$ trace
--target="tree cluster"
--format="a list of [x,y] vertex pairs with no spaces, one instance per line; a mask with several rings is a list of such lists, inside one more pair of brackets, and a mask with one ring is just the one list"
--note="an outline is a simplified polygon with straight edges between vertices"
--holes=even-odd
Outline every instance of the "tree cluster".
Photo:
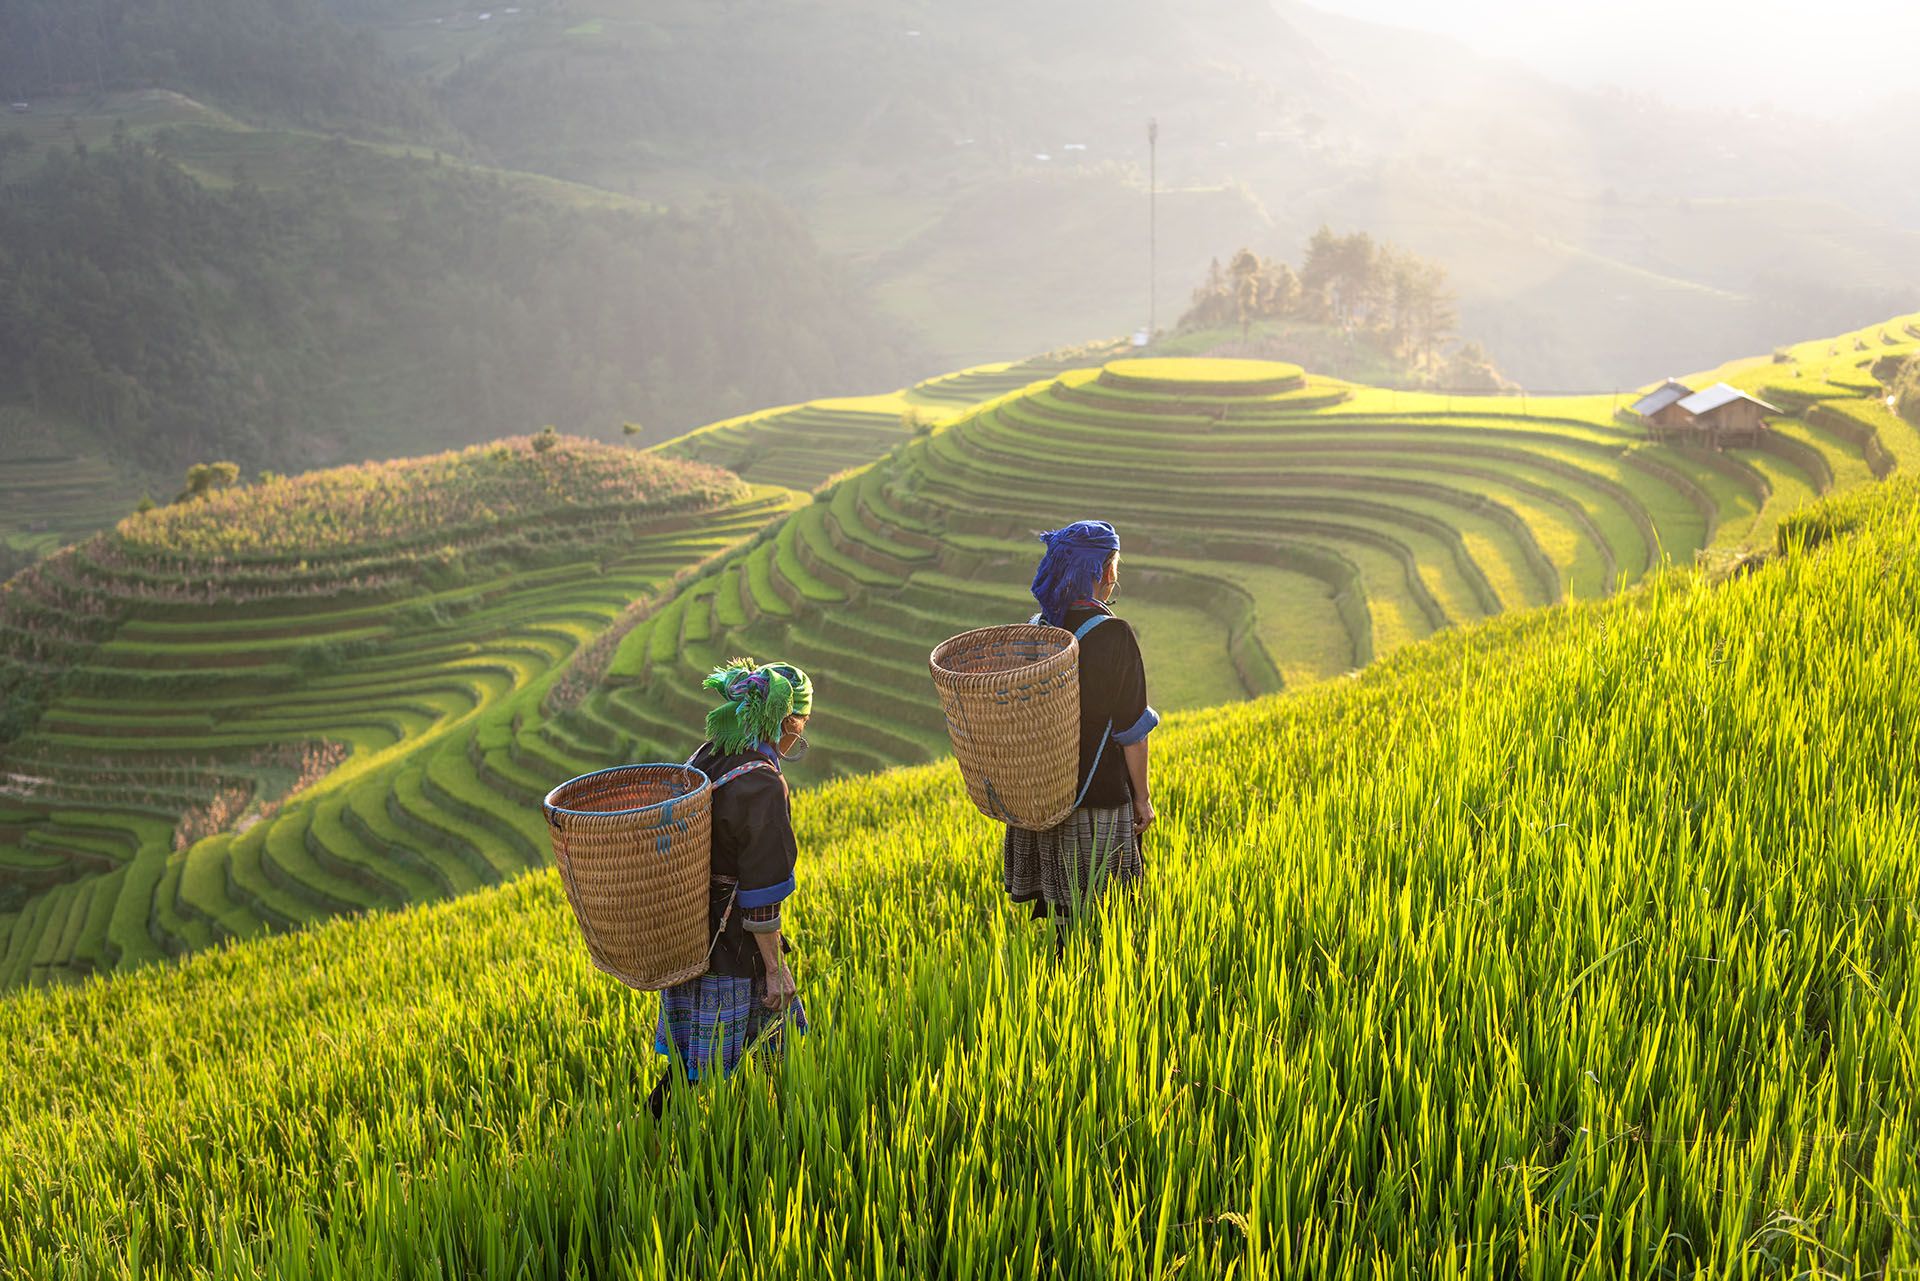
[[1178,326],[1182,332],[1237,327],[1245,338],[1257,321],[1275,319],[1330,325],[1369,342],[1431,376],[1445,368],[1442,349],[1454,336],[1457,320],[1453,295],[1442,267],[1411,252],[1376,240],[1364,232],[1337,234],[1324,225],[1309,239],[1299,269],[1243,248],[1223,267],[1216,258]]

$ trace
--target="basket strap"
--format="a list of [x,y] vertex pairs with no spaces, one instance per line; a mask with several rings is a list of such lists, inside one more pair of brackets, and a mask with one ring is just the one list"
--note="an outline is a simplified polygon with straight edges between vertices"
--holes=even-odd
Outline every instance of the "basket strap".
[[1092,764],[1075,800],[1073,808],[1078,809],[1088,791],[1110,737],[1112,722],[1110,718],[1103,733]]
[[738,886],[737,881],[730,887],[728,901],[709,947],[707,955],[707,966],[711,966],[711,959],[716,949],[719,938],[723,935],[738,897]]
[[759,770],[768,770],[778,773],[777,769],[771,762],[763,761],[754,761],[740,766],[727,772],[713,782],[712,787],[716,790],[739,777],[749,772]]
[[[1075,630],[1075,639],[1080,639],[1100,624],[1113,616],[1105,614],[1097,614]],[[1036,612],[1028,620],[1029,625],[1043,625],[1043,614]]]

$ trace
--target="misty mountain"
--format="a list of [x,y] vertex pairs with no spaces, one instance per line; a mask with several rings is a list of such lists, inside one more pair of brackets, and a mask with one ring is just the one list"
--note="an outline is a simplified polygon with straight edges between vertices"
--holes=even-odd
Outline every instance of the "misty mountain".
[[[11,319],[0,396],[141,441],[154,458],[221,446],[254,457],[321,461],[382,432],[389,452],[551,421],[583,427],[635,416],[662,430],[775,400],[885,386],[917,374],[1127,331],[1146,321],[1150,284],[1166,325],[1213,261],[1243,247],[1290,259],[1321,223],[1394,241],[1445,266],[1459,295],[1460,326],[1533,387],[1619,387],[1911,305],[1920,290],[1920,177],[1888,147],[1886,127],[1672,107],[1642,96],[1575,89],[1444,39],[1265,0],[933,4],[923,0],[535,0],[488,10],[426,0],[0,0],[0,89],[37,104],[0,176],[16,206],[6,270],[34,285]],[[258,221],[260,253],[223,271],[220,246],[184,261],[175,240],[144,240],[153,257],[106,267],[58,240],[60,183],[34,176],[52,147],[103,146],[112,120],[130,116],[131,137],[204,191],[169,205],[168,218]],[[169,335],[130,357],[98,301],[95,271],[140,314],[176,317]],[[1145,124],[1158,118],[1158,264],[1148,277]],[[158,372],[153,350],[202,353]]]
[[[1889,160],[1883,131],[1757,112],[1684,110],[1641,96],[1573,88],[1448,40],[1267,0],[1047,4],[654,4],[573,0],[535,5],[454,38],[443,15],[423,7],[389,11],[376,25],[397,61],[428,84],[461,132],[501,162],[658,198],[747,179],[779,191],[895,310],[929,332],[949,363],[1020,354],[1043,314],[1052,342],[1123,331],[1146,319],[1144,120],[1160,120],[1159,182],[1172,201],[1209,207],[1160,237],[1161,298],[1190,290],[1209,260],[1241,245],[1286,256],[1320,223],[1365,228],[1443,262],[1460,290],[1463,329],[1492,343],[1504,366],[1535,385],[1623,385],[1781,340],[1808,324],[1839,327],[1909,303],[1920,285],[1920,175]],[[1013,215],[983,236],[981,208],[1029,208],[1044,190],[1048,216]],[[1037,301],[1029,265],[1064,287]],[[1083,232],[1105,228],[1096,262]]]
[[498,174],[398,157],[341,142],[278,140],[282,171],[263,187],[239,164],[231,187],[204,184],[187,166],[233,144],[228,130],[173,128],[147,143],[120,137],[105,146],[52,150],[36,164],[17,156],[0,174],[21,170],[0,207],[0,391],[53,420],[93,429],[136,460],[165,473],[212,456],[279,469],[464,443],[548,424],[607,436],[637,418],[655,439],[718,415],[803,397],[821,387],[896,383],[908,376],[907,345],[816,251],[804,226],[776,202],[743,194],[684,211],[572,204]]

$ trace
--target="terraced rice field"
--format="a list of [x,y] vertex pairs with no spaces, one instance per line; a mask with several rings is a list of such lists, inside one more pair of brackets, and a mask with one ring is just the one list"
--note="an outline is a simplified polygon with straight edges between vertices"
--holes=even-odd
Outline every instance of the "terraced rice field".
[[1115,520],[1125,543],[1120,609],[1143,633],[1154,697],[1163,708],[1206,705],[1309,684],[1361,666],[1437,631],[1509,611],[1615,592],[1665,565],[1728,557],[1771,544],[1779,519],[1819,495],[1920,463],[1920,433],[1881,404],[1888,359],[1920,348],[1907,319],[1878,327],[1864,351],[1855,334],[1806,345],[1799,364],[1762,363],[1766,394],[1791,381],[1797,417],[1781,419],[1758,448],[1717,452],[1649,442],[1619,397],[1534,398],[1442,396],[1356,387],[1267,362],[1127,359],[1022,386],[896,447],[888,458],[830,485],[750,547],[727,558],[623,641],[601,686],[569,713],[523,731],[521,753],[551,762],[511,779],[527,797],[553,772],[678,747],[699,722],[698,675],[730,653],[793,658],[815,675],[824,710],[803,776],[856,773],[942,754],[946,740],[924,671],[928,649],[955,631],[1028,615],[1033,531],[1091,515]]
[[[1912,318],[1725,372],[1795,410],[1759,449],[1713,453],[1651,444],[1610,398],[1451,398],[1357,387],[1264,362],[1124,361],[1078,368],[1070,357],[973,371],[864,404],[823,403],[716,425],[643,458],[718,458],[747,447],[755,489],[692,513],[578,512],[480,529],[442,548],[425,526],[418,547],[200,566],[92,543],[43,565],[44,609],[0,628],[14,658],[71,673],[34,727],[0,758],[0,986],[55,981],[346,913],[459,893],[515,875],[547,859],[537,800],[558,780],[614,761],[684,756],[706,709],[698,678],[733,653],[792,658],[816,675],[822,712],[802,782],[932,759],[947,747],[924,667],[930,646],[960,629],[1027,617],[1034,530],[1092,514],[1116,520],[1126,540],[1120,608],[1144,636],[1154,701],[1169,712],[1315,685],[1438,632],[1515,610],[1610,593],[1665,566],[1769,546],[1780,521],[1821,494],[1920,465],[1920,433],[1881,403],[1888,361],[1920,347]],[[920,431],[901,421],[902,406],[936,407],[955,399]]]
[[841,471],[868,463],[942,419],[1062,371],[1098,363],[1115,345],[1107,344],[1009,362],[981,366],[926,381],[890,395],[821,400],[777,408],[715,423],[654,447],[663,456],[719,465],[750,481],[811,491]]
[[[113,523],[128,512],[140,496],[135,486],[99,455],[74,448],[71,442],[24,410],[0,409],[0,548],[12,554],[16,563],[48,554],[59,547]],[[0,554],[0,566],[9,558]]]
[[[430,548],[344,542],[333,554],[196,561],[139,554],[129,532],[93,540],[43,562],[7,602],[11,658],[63,666],[66,679],[31,730],[0,753],[0,985],[128,965],[330,915],[454,894],[537,867],[547,855],[501,796],[478,781],[484,748],[537,708],[561,663],[676,576],[748,537],[793,503],[788,491],[720,478],[712,493],[670,503],[572,504]],[[640,456],[609,450],[614,468]],[[278,808],[289,788],[300,800]]]

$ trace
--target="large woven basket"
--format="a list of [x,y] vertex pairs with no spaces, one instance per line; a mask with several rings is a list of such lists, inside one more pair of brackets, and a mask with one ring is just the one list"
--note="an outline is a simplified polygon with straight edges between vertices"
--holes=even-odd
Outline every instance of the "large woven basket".
[[945,715],[948,731],[971,800],[985,816],[1016,827],[1043,831],[1063,821],[1072,812],[1078,785],[1080,700],[1078,643],[1072,632],[1049,626],[1024,624],[976,629],[951,638],[930,653],[930,669]]
[[595,771],[562,784],[547,795],[543,806],[559,871],[595,966],[635,988],[656,991],[700,975],[706,970],[711,942],[708,932],[711,790],[707,775],[687,765],[633,764]]

